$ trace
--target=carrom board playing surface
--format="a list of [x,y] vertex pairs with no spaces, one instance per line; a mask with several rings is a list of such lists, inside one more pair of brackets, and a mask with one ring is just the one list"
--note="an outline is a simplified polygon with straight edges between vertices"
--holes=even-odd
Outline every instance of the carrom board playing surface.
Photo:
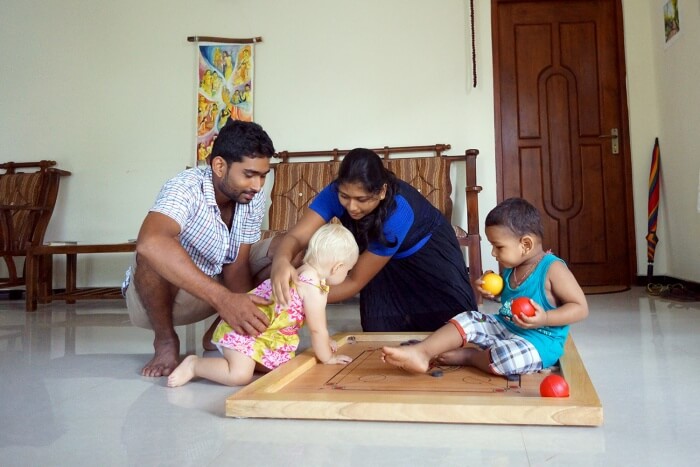
[[[570,396],[566,398],[546,398],[539,395],[539,383],[548,374],[540,373],[510,378],[492,375],[470,367],[437,367],[425,374],[412,374],[381,361],[381,347],[403,345],[427,337],[426,333],[345,333],[333,336],[338,343],[338,353],[351,356],[354,360],[346,366],[319,364],[311,348],[230,396],[226,402],[226,415],[232,417],[395,421],[461,423],[599,426],[603,421],[602,406],[571,337],[567,341],[564,355],[556,372],[564,377],[570,386]],[[440,370],[436,376],[429,374],[435,370]]]

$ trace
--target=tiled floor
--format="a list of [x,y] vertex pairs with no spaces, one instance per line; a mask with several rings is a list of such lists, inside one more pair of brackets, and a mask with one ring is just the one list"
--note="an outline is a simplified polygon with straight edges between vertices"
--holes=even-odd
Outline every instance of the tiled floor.
[[[573,327],[572,335],[604,407],[605,424],[598,428],[464,425],[408,423],[233,419],[224,417],[224,400],[235,390],[199,380],[177,389],[165,388],[163,379],[146,379],[137,373],[152,353],[150,332],[131,327],[121,301],[45,305],[35,313],[25,313],[23,301],[0,301],[0,462],[2,466],[164,465],[187,466],[242,465],[389,465],[532,466],[543,465],[618,466],[696,466],[700,429],[700,409],[697,402],[700,384],[700,303],[673,302],[649,297],[637,287],[626,293],[589,296],[591,317]],[[329,311],[331,332],[359,330],[357,305],[333,305]],[[184,352],[200,352],[204,323],[179,329]]]

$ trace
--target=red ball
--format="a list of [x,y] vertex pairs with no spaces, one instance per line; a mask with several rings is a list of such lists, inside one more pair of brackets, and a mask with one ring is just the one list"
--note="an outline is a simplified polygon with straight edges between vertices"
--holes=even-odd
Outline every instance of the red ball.
[[530,317],[535,315],[535,309],[530,302],[530,299],[527,297],[518,297],[512,301],[511,306],[511,311],[512,315],[518,316],[520,318],[524,315]]
[[558,375],[552,374],[543,379],[540,385],[540,393],[542,397],[569,397],[569,386],[565,379]]

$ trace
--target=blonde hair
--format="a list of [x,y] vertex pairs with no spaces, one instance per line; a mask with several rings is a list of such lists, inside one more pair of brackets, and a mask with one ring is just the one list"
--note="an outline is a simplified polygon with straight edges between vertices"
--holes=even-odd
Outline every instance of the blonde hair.
[[350,231],[339,223],[328,223],[319,228],[313,235],[310,240],[304,258],[304,262],[314,266],[328,266],[336,263],[353,264],[356,262],[359,255],[359,249],[355,239]]

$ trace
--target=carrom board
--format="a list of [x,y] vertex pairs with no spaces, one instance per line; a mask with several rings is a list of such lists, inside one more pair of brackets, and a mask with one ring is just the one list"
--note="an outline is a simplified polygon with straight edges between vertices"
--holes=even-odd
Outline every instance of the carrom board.
[[570,396],[566,398],[546,398],[539,395],[539,384],[547,374],[539,373],[510,378],[492,375],[470,367],[436,367],[443,375],[410,373],[381,361],[381,346],[396,346],[425,338],[427,333],[346,333],[333,336],[338,343],[338,353],[351,356],[354,360],[346,366],[319,364],[311,348],[230,396],[226,402],[226,416],[242,418],[278,418],[463,423],[597,426],[603,423],[602,406],[572,339],[568,339],[557,373],[564,377],[570,386]]

